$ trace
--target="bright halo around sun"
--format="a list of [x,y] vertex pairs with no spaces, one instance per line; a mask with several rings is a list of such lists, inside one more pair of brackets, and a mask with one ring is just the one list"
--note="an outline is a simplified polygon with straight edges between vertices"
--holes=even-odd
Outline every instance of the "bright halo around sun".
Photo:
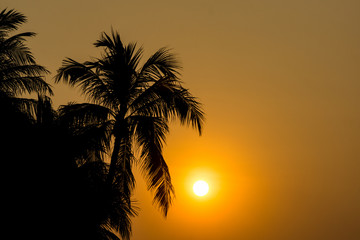
[[207,194],[209,190],[209,186],[205,181],[201,180],[194,182],[193,189],[194,193],[198,196],[203,196]]

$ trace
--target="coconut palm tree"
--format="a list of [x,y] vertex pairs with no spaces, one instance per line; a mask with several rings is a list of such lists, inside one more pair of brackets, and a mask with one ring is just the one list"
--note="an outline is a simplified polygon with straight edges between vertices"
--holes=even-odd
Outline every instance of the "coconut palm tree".
[[[29,111],[34,100],[22,98],[21,94],[38,93],[52,93],[50,86],[44,81],[42,76],[48,71],[45,68],[37,64],[30,50],[25,44],[26,38],[34,36],[34,32],[25,32],[12,35],[13,31],[15,31],[27,20],[25,16],[17,11],[4,9],[0,13],[0,106],[1,112],[0,125],[1,137],[0,152],[5,156],[11,156],[11,161],[5,161],[9,168],[4,167],[4,169],[12,169],[18,173],[27,168],[21,163],[27,163],[26,158],[26,150],[29,149],[27,140],[30,133],[29,129],[32,123]],[[20,174],[9,175],[8,182],[14,183]]]
[[5,9],[0,12],[0,106],[3,114],[7,118],[1,118],[0,125],[9,129],[12,125],[15,128],[22,127],[28,123],[27,114],[22,111],[30,104],[31,100],[20,98],[22,94],[36,93],[41,94],[45,93],[52,94],[52,91],[49,85],[43,80],[43,75],[49,72],[43,67],[37,64],[30,50],[25,44],[26,38],[35,36],[35,33],[31,32],[25,32],[12,35],[12,32],[17,30],[27,19],[24,15],[14,10],[9,10]]
[[[100,58],[81,63],[70,58],[65,59],[55,78],[55,82],[62,81],[72,86],[79,86],[90,103],[68,105],[62,109],[74,124],[84,125],[93,124],[106,125],[111,146],[110,162],[106,178],[106,184],[117,191],[117,195],[127,203],[127,209],[131,209],[131,194],[134,187],[135,181],[132,171],[133,162],[139,162],[145,175],[149,190],[154,190],[154,202],[166,216],[174,194],[174,189],[172,184],[169,170],[162,153],[163,144],[169,131],[169,121],[174,118],[178,118],[182,124],[190,125],[201,134],[204,120],[204,115],[199,102],[187,89],[183,87],[179,78],[179,72],[181,68],[174,54],[167,48],[161,48],[140,65],[143,49],[137,47],[136,43],[123,44],[117,31],[110,34],[103,33],[100,38],[94,45],[105,50]],[[107,224],[122,234],[122,238],[128,238],[131,231],[131,223],[128,217],[109,214]],[[137,148],[140,152],[138,157],[134,153]],[[127,215],[131,216],[130,210]]]
[[5,9],[0,11],[0,107],[1,111],[0,124],[0,151],[2,155],[2,168],[7,170],[2,173],[1,187],[4,197],[4,206],[12,210],[5,213],[3,217],[7,220],[8,225],[3,229],[9,230],[9,235],[16,232],[16,238],[21,238],[16,226],[22,225],[23,231],[29,233],[31,229],[36,229],[34,218],[37,213],[31,211],[42,204],[33,204],[36,194],[37,185],[31,183],[39,183],[35,180],[40,178],[35,174],[41,172],[35,166],[38,161],[38,155],[41,151],[34,138],[37,134],[32,131],[33,120],[30,113],[35,101],[34,99],[26,99],[23,94],[37,93],[40,94],[45,93],[52,94],[50,86],[43,79],[43,75],[48,72],[45,68],[37,64],[30,50],[26,45],[26,39],[36,35],[32,32],[25,32],[13,34],[27,19],[24,15],[14,10],[9,10]]

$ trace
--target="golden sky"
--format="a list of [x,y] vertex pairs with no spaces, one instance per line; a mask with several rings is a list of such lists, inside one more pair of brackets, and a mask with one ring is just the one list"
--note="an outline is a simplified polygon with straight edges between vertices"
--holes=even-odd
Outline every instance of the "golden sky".
[[[136,41],[145,48],[145,58],[164,45],[173,48],[183,63],[183,82],[203,102],[207,120],[203,136],[199,138],[195,131],[173,124],[165,151],[176,190],[176,199],[166,220],[151,204],[151,194],[147,192],[142,177],[138,178],[135,197],[141,210],[134,222],[133,239],[212,240],[218,239],[241,240],[355,240],[360,239],[360,41],[360,0],[230,0],[134,1],[108,0],[96,1],[64,0],[60,1],[38,0],[2,0],[1,7],[14,8],[28,16],[29,21],[20,31],[34,31],[39,34],[28,43],[39,63],[47,67],[52,73],[48,78],[55,90],[54,102],[56,106],[72,101],[82,101],[77,92],[64,85],[54,85],[52,78],[64,57],[70,57],[83,62],[92,56],[99,56],[99,51],[92,46],[103,30],[109,32],[112,27],[119,32],[125,42]],[[208,180],[210,193],[201,199],[191,192],[193,182],[198,179]]]

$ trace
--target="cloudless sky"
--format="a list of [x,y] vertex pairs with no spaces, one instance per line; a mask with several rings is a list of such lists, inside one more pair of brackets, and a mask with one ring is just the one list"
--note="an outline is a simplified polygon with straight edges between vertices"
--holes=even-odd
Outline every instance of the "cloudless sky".
[[[176,198],[166,220],[151,204],[152,195],[148,192],[139,172],[135,197],[141,210],[134,220],[133,240],[151,239],[246,240],[319,240],[360,239],[360,27],[360,0],[238,0],[234,1],[192,0],[175,1],[67,0],[57,1],[35,0],[2,0],[0,7],[14,8],[27,16],[29,21],[20,31],[34,31],[39,34],[28,42],[39,64],[46,66],[53,73],[46,78],[55,88],[54,104],[58,106],[69,101],[83,101],[78,92],[62,84],[55,85],[52,78],[66,56],[80,61],[99,56],[99,50],[92,46],[102,31],[110,32],[111,27],[120,33],[124,42],[137,41],[145,50],[145,58],[163,45],[173,48],[184,66],[182,77],[184,84],[204,104],[207,120],[203,136],[199,137],[195,131],[181,127],[175,122],[172,126],[165,151],[176,190]],[[206,197],[200,198],[191,193],[191,184],[198,179],[208,180],[210,191]]]

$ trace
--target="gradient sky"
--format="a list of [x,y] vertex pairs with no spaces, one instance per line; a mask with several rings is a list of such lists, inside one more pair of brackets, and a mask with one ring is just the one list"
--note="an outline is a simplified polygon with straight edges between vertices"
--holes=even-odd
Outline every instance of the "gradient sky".
[[[360,27],[360,0],[257,0],[215,1],[186,0],[178,1],[64,0],[60,1],[38,0],[2,0],[1,7],[14,8],[28,16],[29,22],[20,31],[35,31],[39,35],[28,42],[38,62],[53,72],[47,78],[55,90],[54,102],[56,106],[72,101],[82,101],[79,92],[61,84],[55,85],[52,78],[64,57],[70,57],[83,62],[92,56],[99,56],[99,50],[91,46],[104,30],[109,32],[112,27],[120,33],[125,42],[136,41],[145,48],[145,58],[164,45],[173,48],[183,65],[183,82],[203,102],[207,120],[203,136],[199,138],[196,132],[173,123],[165,151],[176,190],[176,199],[166,220],[151,204],[152,195],[148,193],[139,172],[135,197],[141,210],[134,222],[133,240],[154,239],[241,240],[360,240]],[[195,197],[191,191],[192,182],[201,178],[209,182],[210,194],[203,198]]]

